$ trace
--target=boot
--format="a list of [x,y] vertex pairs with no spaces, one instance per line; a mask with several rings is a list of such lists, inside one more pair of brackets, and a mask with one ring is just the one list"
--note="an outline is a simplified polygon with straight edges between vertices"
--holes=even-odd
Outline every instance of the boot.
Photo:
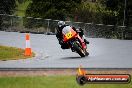
[[85,43],[88,44],[89,44],[89,41],[87,41],[85,36],[83,34],[82,38],[83,37]]
[[89,44],[89,40],[88,42],[85,38],[84,41],[86,44]]
[[66,43],[62,43],[61,46],[62,49],[69,49],[69,47]]

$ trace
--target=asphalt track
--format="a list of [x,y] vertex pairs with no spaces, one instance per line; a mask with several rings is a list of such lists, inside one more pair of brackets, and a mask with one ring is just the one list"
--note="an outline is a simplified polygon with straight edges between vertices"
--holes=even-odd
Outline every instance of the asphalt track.
[[[81,65],[85,68],[106,68],[104,69],[111,68],[132,68],[132,40],[123,40],[113,39],[95,38],[87,38],[90,42],[89,46],[88,44],[88,49],[90,54],[88,57],[80,58],[80,56],[76,53],[71,52],[71,50],[63,50],[61,49],[55,36],[55,35],[34,34],[33,34],[29,34],[31,35],[31,46],[33,51],[37,54],[36,57],[28,59],[14,60],[4,61],[0,61],[0,68],[77,68]],[[0,31],[0,45],[12,46],[21,48],[25,48],[25,35],[24,33],[10,32],[6,32]]]

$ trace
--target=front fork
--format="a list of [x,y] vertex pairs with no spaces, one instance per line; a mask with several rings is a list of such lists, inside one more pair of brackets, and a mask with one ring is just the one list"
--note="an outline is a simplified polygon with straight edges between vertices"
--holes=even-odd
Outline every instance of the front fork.
[[70,41],[69,43],[71,47],[72,52],[76,52],[75,51],[73,47],[73,45],[74,41]]
[[76,40],[72,41],[68,42],[70,43],[72,52],[76,52],[75,51],[73,47],[74,44],[72,43],[76,43],[73,41],[76,41],[78,44],[77,43],[78,47],[79,47],[83,49],[86,49],[84,48],[83,48],[79,40]]
[[87,49],[87,45],[84,41],[84,39],[82,39],[78,34],[77,36],[81,43],[83,49]]

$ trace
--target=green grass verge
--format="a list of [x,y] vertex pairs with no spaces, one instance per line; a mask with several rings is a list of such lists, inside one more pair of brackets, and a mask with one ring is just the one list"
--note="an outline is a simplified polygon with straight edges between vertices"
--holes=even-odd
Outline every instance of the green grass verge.
[[83,86],[78,85],[76,82],[76,77],[74,76],[36,76],[32,77],[0,77],[0,88],[132,88],[132,83],[128,84],[86,84]]
[[24,59],[33,57],[35,55],[34,52],[32,56],[24,56],[24,49],[12,47],[2,46],[0,44],[0,60],[7,60],[20,59]]

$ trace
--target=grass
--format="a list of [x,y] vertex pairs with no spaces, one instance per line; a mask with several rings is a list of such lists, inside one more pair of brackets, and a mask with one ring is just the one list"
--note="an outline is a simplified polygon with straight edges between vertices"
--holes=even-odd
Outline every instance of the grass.
[[35,76],[33,77],[0,77],[0,88],[132,88],[132,83],[128,84],[86,84],[83,86],[81,86],[77,84],[75,79],[77,78],[74,76]]
[[35,55],[34,52],[32,56],[24,56],[24,50],[20,48],[11,47],[3,46],[0,45],[0,60],[7,60],[20,59],[24,59],[33,57]]

